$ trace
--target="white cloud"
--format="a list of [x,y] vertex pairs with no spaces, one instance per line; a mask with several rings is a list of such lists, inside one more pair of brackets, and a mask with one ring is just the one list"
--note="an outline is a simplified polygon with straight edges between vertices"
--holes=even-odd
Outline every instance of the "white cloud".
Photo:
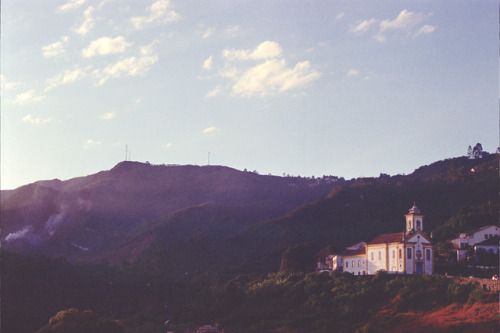
[[110,120],[114,118],[115,118],[115,112],[110,112],[103,114],[100,118],[104,120]]
[[64,13],[69,11],[74,10],[78,8],[83,5],[86,1],[87,0],[71,0],[66,3],[56,8],[56,13]]
[[48,45],[42,47],[42,55],[47,58],[56,58],[62,56],[66,54],[66,49],[65,51],[64,43],[68,41],[70,37],[66,36],[63,36],[60,41],[58,41]]
[[387,30],[408,29],[413,27],[422,21],[426,16],[426,15],[422,13],[408,12],[406,9],[401,11],[397,18],[393,20],[383,20],[380,24],[380,32],[383,32]]
[[44,124],[49,122],[53,120],[52,118],[44,118],[46,119],[40,118],[35,118],[29,114],[22,119],[23,122],[27,122],[33,124]]
[[367,32],[371,26],[372,26],[379,21],[373,17],[372,19],[368,20],[357,21],[355,25],[351,29],[352,32],[360,34]]
[[99,145],[103,142],[99,141],[96,141],[91,139],[89,139],[85,142],[84,147],[85,149],[90,148],[90,147]]
[[413,37],[416,37],[422,34],[429,34],[433,32],[436,28],[436,26],[426,25],[424,25],[415,33]]
[[216,87],[207,93],[205,97],[214,97],[222,93],[222,88],[220,86],[216,86]]
[[146,9],[149,15],[132,17],[131,20],[133,24],[136,29],[143,29],[147,24],[156,23],[166,23],[176,21],[180,19],[180,15],[175,11],[170,9],[170,2],[167,0],[159,0]]
[[104,55],[116,53],[123,53],[126,49],[132,45],[132,43],[127,42],[123,36],[119,36],[113,39],[109,37],[103,37],[93,41],[90,44],[87,48],[83,49],[81,53],[83,57],[92,57],[96,55]]
[[254,59],[252,60],[266,59],[278,57],[282,55],[282,50],[281,46],[277,43],[272,41],[265,41],[259,45],[256,49],[252,50],[229,50],[227,49],[223,50],[223,56],[230,61],[235,60],[243,60]]
[[6,78],[3,74],[0,74],[1,85],[1,89],[11,90],[16,88],[25,86],[25,83],[21,82],[8,82]]
[[213,57],[211,56],[205,60],[203,64],[203,68],[207,70],[211,70],[213,67]]
[[272,95],[296,88],[302,87],[315,80],[321,77],[321,73],[315,70],[310,68],[310,63],[307,61],[297,63],[294,68],[288,68],[284,59],[279,60],[275,59],[271,59],[264,62],[245,71],[239,78],[232,88],[232,92],[236,95],[249,97],[252,96],[261,96]]
[[153,53],[153,46],[160,41],[156,40],[154,40],[154,41],[147,45],[141,47],[140,50],[141,55],[145,56],[152,55]]
[[172,143],[169,143],[163,146],[165,149],[169,149],[174,145]]
[[157,55],[149,55],[151,56],[135,57],[131,57],[120,60],[114,64],[109,65],[105,68],[101,70],[94,70],[93,75],[99,80],[97,85],[101,85],[105,83],[108,79],[113,78],[118,78],[130,76],[141,76],[148,72],[151,68],[158,60]]
[[38,102],[46,98],[43,95],[39,96],[35,96],[34,91],[33,89],[23,93],[17,94],[14,101],[12,102],[15,104],[26,104],[34,102]]
[[202,36],[203,39],[205,39],[209,37],[215,32],[215,28],[210,28],[206,29]]
[[209,127],[203,130],[202,133],[208,135],[213,136],[219,133],[221,131],[217,128],[212,126],[213,127]]
[[56,87],[62,85],[72,83],[87,76],[87,72],[83,69],[78,68],[74,70],[67,70],[53,77],[48,79],[45,81],[46,87],[44,91],[47,92]]
[[227,26],[224,32],[227,35],[233,38],[246,34],[246,30],[244,30],[241,26],[237,25]]
[[75,26],[72,28],[73,32],[74,32],[82,36],[84,36],[93,28],[95,24],[95,20],[92,15],[95,9],[94,7],[90,6],[84,12],[84,21],[79,26]]
[[350,69],[347,73],[347,77],[349,78],[358,77],[362,74],[361,73],[359,70],[354,69]]

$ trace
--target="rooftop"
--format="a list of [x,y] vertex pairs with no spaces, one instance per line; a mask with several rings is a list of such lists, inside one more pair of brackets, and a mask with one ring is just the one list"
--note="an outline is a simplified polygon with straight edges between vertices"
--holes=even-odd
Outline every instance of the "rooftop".
[[387,243],[391,243],[402,242],[404,238],[404,233],[402,232],[397,232],[399,233],[383,234],[378,236],[367,244],[368,245],[380,244]]

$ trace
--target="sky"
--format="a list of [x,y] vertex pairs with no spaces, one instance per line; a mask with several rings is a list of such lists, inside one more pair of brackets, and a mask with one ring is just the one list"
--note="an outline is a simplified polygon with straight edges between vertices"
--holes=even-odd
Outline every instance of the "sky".
[[12,189],[32,182],[57,178],[63,180],[107,170],[126,159],[157,164],[221,165],[266,174],[310,177],[328,175],[350,178],[412,173],[418,167],[448,158],[466,155],[468,146],[479,142],[487,152],[495,152],[499,138],[499,8],[497,0],[330,1],[188,0],[3,0],[1,11],[1,189]]

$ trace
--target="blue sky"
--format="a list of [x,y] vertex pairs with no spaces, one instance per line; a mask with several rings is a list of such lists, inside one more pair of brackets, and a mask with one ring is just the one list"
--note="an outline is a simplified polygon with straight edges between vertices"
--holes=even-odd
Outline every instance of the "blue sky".
[[7,0],[2,2],[1,188],[9,189],[42,179],[67,179],[109,169],[124,159],[127,144],[131,160],[161,164],[206,164],[209,151],[211,164],[258,171],[262,174],[314,176],[335,175],[347,178],[377,176],[381,173],[406,174],[423,165],[447,158],[465,155],[469,146],[481,142],[485,151],[494,152],[498,145],[499,62],[498,57],[498,1],[225,1],[155,0],[148,1],[100,0],[56,0],[39,1]]

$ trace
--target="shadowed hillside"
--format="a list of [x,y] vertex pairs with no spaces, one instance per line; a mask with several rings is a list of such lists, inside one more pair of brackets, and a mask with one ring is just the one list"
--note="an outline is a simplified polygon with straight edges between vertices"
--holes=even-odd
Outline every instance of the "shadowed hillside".
[[[107,245],[113,245],[130,232],[138,233],[152,221],[191,207],[203,210],[206,203],[212,203],[211,211],[218,206],[231,207],[246,211],[246,216],[240,227],[247,224],[278,217],[293,209],[326,195],[333,188],[333,183],[320,182],[302,178],[289,178],[261,175],[218,166],[158,166],[134,162],[122,162],[110,170],[87,176],[64,181],[57,180],[36,182],[8,192],[1,200],[2,240],[5,248],[26,252],[34,251],[71,258],[92,258],[100,255]],[[235,221],[227,230],[233,230],[239,222]],[[205,214],[199,213],[202,221]],[[125,258],[115,258],[119,262]]]

